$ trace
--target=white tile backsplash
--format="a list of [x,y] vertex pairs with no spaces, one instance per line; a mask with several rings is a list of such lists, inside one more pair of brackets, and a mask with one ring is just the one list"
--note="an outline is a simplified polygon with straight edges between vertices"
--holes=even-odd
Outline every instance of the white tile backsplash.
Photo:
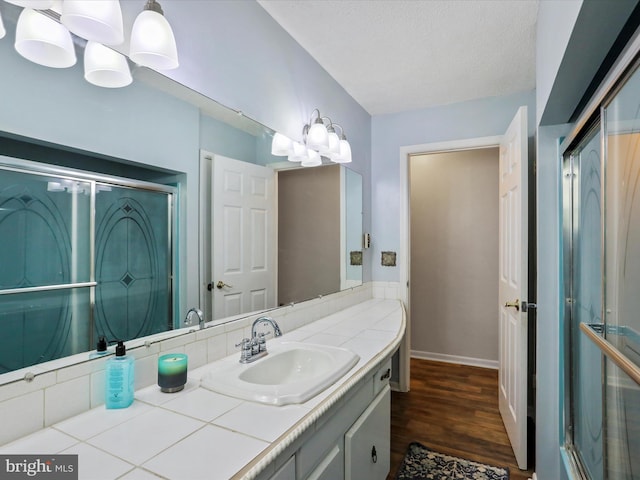
[[91,391],[90,380],[90,376],[86,375],[62,383],[58,383],[44,390],[44,398],[45,426],[49,426],[60,421],[89,410],[90,406],[90,396],[86,394]]
[[204,365],[208,363],[207,356],[207,340],[199,340],[186,345],[185,345],[184,349],[184,353],[188,356],[188,368],[190,369],[197,368]]
[[44,427],[44,390],[39,390],[19,397],[13,398],[0,403],[0,417],[2,420],[2,428],[0,428],[0,445],[34,432]]

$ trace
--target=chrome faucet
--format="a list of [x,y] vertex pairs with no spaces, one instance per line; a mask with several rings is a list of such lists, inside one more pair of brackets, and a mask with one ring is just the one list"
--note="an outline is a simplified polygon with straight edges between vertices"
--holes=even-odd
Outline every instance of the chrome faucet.
[[251,334],[252,338],[256,337],[256,327],[261,323],[270,324],[274,331],[274,337],[282,336],[282,332],[277,322],[270,317],[266,316],[262,316],[255,320],[252,325]]
[[263,316],[255,320],[252,325],[251,332],[251,338],[245,338],[235,346],[241,348],[241,354],[240,363],[250,363],[268,354],[265,337],[271,332],[257,333],[256,328],[260,323],[270,324],[273,329],[275,338],[276,337],[282,336],[282,332],[276,321],[269,317]]
[[204,315],[202,311],[200,309],[193,307],[187,313],[184,322],[186,326],[190,326],[192,324],[191,321],[191,317],[194,312],[198,317],[199,329],[204,329],[205,324]]

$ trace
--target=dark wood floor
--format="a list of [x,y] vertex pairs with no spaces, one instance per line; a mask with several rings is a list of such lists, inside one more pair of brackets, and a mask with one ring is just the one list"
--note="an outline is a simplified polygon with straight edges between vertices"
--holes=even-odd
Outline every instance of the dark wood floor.
[[410,442],[416,441],[439,452],[497,466],[510,467],[510,480],[525,480],[531,477],[532,471],[519,470],[499,413],[498,400],[498,379],[496,370],[423,360],[411,359],[410,393],[393,392],[391,412],[391,468],[388,480],[394,479]]

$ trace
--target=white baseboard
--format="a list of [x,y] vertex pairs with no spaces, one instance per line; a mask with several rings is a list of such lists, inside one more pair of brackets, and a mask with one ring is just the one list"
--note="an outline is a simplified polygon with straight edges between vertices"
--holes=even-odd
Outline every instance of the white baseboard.
[[499,366],[498,361],[475,358],[437,353],[411,350],[411,357],[414,358],[452,363],[494,369],[498,370]]

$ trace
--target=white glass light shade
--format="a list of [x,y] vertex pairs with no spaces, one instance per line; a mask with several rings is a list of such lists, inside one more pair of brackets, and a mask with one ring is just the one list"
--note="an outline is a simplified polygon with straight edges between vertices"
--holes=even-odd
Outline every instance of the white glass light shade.
[[1,13],[0,16],[0,39],[4,37],[6,34],[6,30],[3,23]]
[[118,45],[124,41],[124,34],[122,13],[119,0],[65,0],[62,5],[61,22],[72,32],[80,37],[107,45]]
[[291,139],[280,133],[276,132],[273,137],[272,142],[271,154],[275,156],[288,156],[291,152],[293,147]]
[[22,7],[27,8],[38,9],[42,10],[51,8],[54,4],[54,0],[5,0],[9,3]]
[[327,152],[328,156],[332,159],[338,155],[340,151],[340,140],[338,136],[335,132],[329,132],[328,137],[329,135],[329,147]]
[[129,58],[138,64],[159,70],[175,69],[179,65],[178,60],[176,42],[170,25],[163,15],[151,10],[145,10],[137,16],[132,29]]
[[322,153],[328,151],[329,147],[329,135],[327,130],[324,124],[321,122],[319,123],[313,123],[310,127],[307,136],[306,141],[307,147],[318,151]]
[[126,58],[121,54],[99,43],[90,40],[85,47],[84,58],[84,76],[87,81],[97,86],[109,88],[118,88],[126,86],[132,83],[132,78]]
[[41,13],[26,7],[19,16],[16,28],[15,49],[23,57],[35,63],[49,67],[58,68],[65,68],[73,66],[76,62],[76,55],[71,35],[66,27]]
[[307,149],[304,145],[298,142],[292,142],[292,151],[288,157],[288,161],[293,162],[300,162],[308,158]]
[[352,157],[350,145],[347,140],[343,139],[340,142],[340,153],[331,160],[337,163],[352,163]]
[[322,164],[321,156],[318,152],[314,150],[309,149],[307,150],[308,158],[303,160],[302,159],[301,165],[304,167],[311,167],[318,166]]

